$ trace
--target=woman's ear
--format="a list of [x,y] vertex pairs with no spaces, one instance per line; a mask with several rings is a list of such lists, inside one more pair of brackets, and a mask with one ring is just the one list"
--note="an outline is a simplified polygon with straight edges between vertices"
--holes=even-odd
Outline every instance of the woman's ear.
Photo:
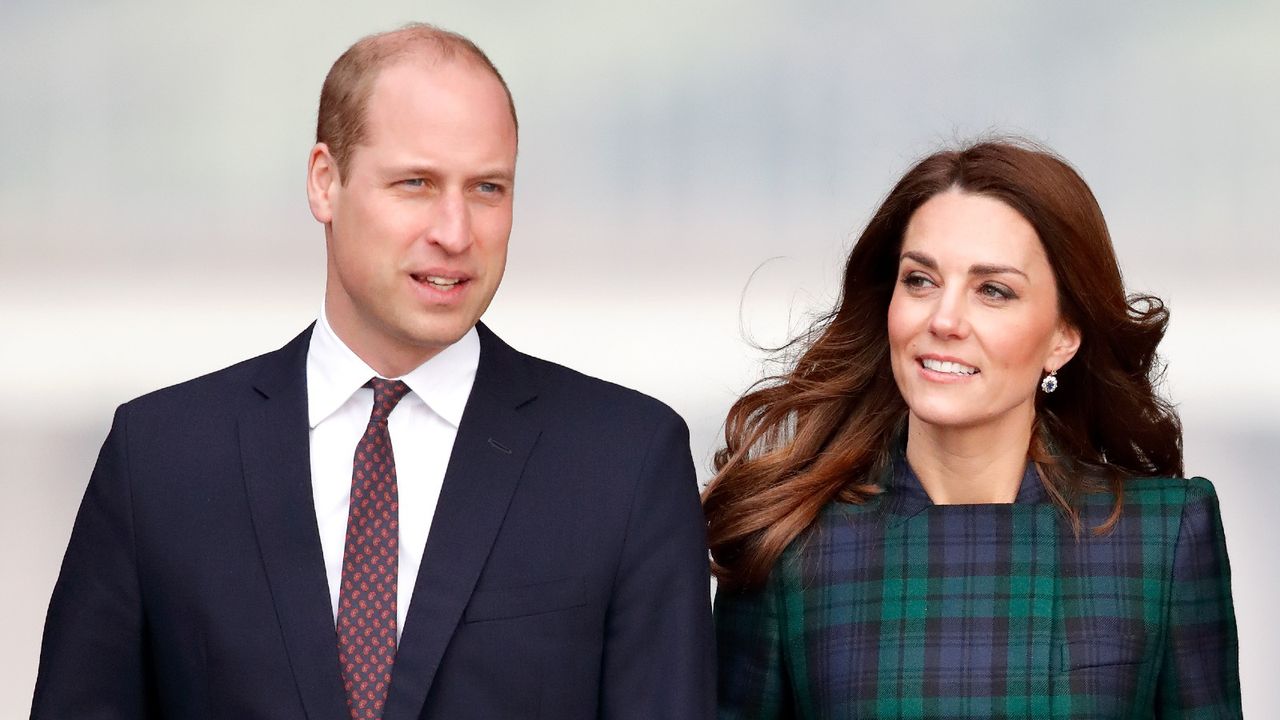
[[1065,320],[1060,320],[1049,355],[1046,359],[1044,371],[1049,372],[1055,372],[1059,370],[1073,358],[1079,348],[1081,341],[1081,334],[1075,326]]

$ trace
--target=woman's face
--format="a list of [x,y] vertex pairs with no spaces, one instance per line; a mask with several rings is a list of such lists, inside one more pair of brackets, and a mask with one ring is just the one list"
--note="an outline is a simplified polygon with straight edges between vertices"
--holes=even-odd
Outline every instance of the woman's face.
[[943,428],[1029,429],[1034,417],[1034,397],[1043,373],[1060,368],[1076,353],[1080,335],[1059,317],[1056,282],[1038,236],[1030,223],[1008,205],[989,197],[950,190],[928,200],[911,217],[902,243],[897,280],[887,316],[892,369],[899,389],[909,409],[912,421]]

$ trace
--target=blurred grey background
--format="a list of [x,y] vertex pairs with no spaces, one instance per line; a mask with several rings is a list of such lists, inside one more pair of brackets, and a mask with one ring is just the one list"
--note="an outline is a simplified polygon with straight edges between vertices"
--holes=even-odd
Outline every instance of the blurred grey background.
[[1280,297],[1277,293],[1280,215],[1280,5],[1272,0],[1120,3],[737,1],[614,3],[590,2],[167,2],[160,0],[2,0],[0,12],[0,490],[6,498],[0,540],[8,565],[0,607],[10,634],[0,664],[0,718],[28,713],[44,613],[77,505],[115,405],[142,393],[280,346],[309,323],[319,308],[323,279],[323,233],[307,211],[302,184],[319,88],[329,64],[358,36],[418,19],[466,33],[488,51],[514,90],[522,125],[516,217],[508,275],[485,321],[516,347],[646,391],[674,405],[689,421],[704,480],[727,405],[761,373],[761,355],[744,340],[778,344],[833,301],[843,255],[883,194],[914,159],[946,143],[995,130],[1025,134],[1058,150],[1083,171],[1107,214],[1130,288],[1161,294],[1172,308],[1167,386],[1186,422],[1187,471],[1214,479],[1221,496],[1234,573],[1246,710],[1252,717],[1279,717],[1280,637],[1266,612],[1279,595],[1274,514],[1280,503],[1272,456],[1280,443]]

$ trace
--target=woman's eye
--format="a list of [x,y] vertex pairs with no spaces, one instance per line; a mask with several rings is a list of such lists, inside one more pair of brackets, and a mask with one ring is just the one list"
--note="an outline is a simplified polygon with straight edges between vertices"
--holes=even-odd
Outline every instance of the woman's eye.
[[1011,299],[1017,296],[1010,289],[1002,285],[994,283],[984,283],[980,288],[980,293],[988,298],[1004,300]]
[[907,287],[913,289],[921,289],[935,285],[928,277],[919,273],[909,273],[903,277],[902,284]]

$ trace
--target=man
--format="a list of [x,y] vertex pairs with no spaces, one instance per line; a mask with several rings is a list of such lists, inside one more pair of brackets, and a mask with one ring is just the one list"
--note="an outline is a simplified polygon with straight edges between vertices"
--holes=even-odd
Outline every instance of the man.
[[481,51],[462,37],[426,25],[362,39],[336,62],[324,84],[307,188],[312,213],[325,227],[328,281],[318,322],[282,349],[128,403],[119,408],[83,501],[49,610],[32,713],[37,718],[227,717],[232,718],[706,718],[713,713],[712,647],[704,534],[684,422],[653,399],[515,352],[479,322],[501,279],[512,218],[517,126],[507,86]]

